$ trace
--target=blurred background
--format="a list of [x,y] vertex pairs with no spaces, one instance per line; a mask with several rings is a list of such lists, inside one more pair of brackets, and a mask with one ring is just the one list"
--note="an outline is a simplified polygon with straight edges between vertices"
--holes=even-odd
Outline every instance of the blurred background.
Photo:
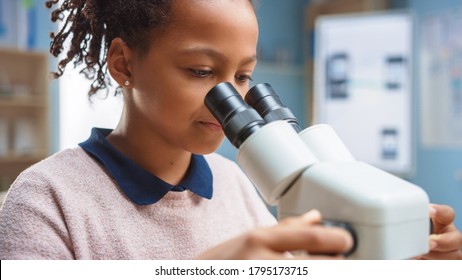
[[[432,202],[451,205],[456,211],[456,225],[462,229],[462,32],[462,2],[457,0],[293,0],[260,0],[257,12],[260,28],[258,51],[258,64],[253,77],[253,83],[267,82],[271,84],[283,101],[294,113],[303,127],[322,122],[333,126],[358,160],[367,162],[421,186],[429,195]],[[0,190],[4,193],[19,173],[32,164],[58,151],[75,146],[89,136],[90,128],[95,126],[112,128],[117,124],[122,105],[122,98],[112,96],[96,98],[90,105],[87,96],[89,83],[78,75],[78,71],[68,71],[59,81],[49,79],[49,72],[56,69],[56,59],[47,53],[50,44],[49,33],[58,28],[50,20],[50,11],[44,7],[45,0],[0,0]],[[225,140],[218,152],[233,160],[237,151]]]

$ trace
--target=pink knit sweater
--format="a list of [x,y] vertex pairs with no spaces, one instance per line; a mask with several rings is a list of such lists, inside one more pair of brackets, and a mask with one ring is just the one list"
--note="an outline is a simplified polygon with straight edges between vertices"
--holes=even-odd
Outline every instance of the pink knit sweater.
[[79,147],[58,153],[24,171],[12,185],[0,210],[0,259],[188,259],[193,258],[209,248],[255,227],[272,225],[276,223],[275,219],[268,211],[252,185],[236,164],[216,154],[205,156],[213,175],[214,194],[211,200],[202,198],[189,191],[179,192],[170,192],[156,204],[140,206],[133,203],[128,199],[101,165]]

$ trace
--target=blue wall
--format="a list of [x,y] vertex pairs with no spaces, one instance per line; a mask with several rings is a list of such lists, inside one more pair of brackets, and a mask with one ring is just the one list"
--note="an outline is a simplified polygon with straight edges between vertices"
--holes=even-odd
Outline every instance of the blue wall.
[[283,49],[287,50],[290,56],[289,61],[298,64],[302,64],[304,56],[303,53],[303,39],[304,17],[306,4],[310,1],[304,0],[292,0],[288,1],[272,0],[261,0],[257,10],[257,14],[259,21],[260,34],[259,41],[259,51],[261,56],[260,60],[271,61],[276,59],[277,52]]

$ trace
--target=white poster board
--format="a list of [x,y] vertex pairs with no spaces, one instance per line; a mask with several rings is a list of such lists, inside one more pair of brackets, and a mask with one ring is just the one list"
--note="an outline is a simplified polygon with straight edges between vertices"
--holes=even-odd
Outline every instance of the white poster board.
[[412,16],[406,12],[383,12],[362,14],[327,16],[320,17],[316,23],[315,43],[314,112],[314,123],[327,123],[333,127],[357,159],[398,175],[408,175],[412,170],[412,92],[411,88],[412,82],[411,72],[412,62]]

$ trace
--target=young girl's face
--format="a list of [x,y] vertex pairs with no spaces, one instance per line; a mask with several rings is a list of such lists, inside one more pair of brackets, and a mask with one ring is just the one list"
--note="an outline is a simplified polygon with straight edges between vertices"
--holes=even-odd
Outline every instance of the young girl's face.
[[137,122],[143,123],[147,132],[164,143],[175,148],[199,154],[212,153],[223,140],[223,132],[217,121],[204,105],[204,97],[212,87],[221,82],[231,82],[243,96],[249,88],[249,79],[256,64],[256,50],[258,34],[258,23],[252,6],[248,0],[178,0],[173,2],[173,21],[167,32],[152,41],[149,51],[136,61],[132,70],[133,91],[130,95],[131,103],[139,112]]

